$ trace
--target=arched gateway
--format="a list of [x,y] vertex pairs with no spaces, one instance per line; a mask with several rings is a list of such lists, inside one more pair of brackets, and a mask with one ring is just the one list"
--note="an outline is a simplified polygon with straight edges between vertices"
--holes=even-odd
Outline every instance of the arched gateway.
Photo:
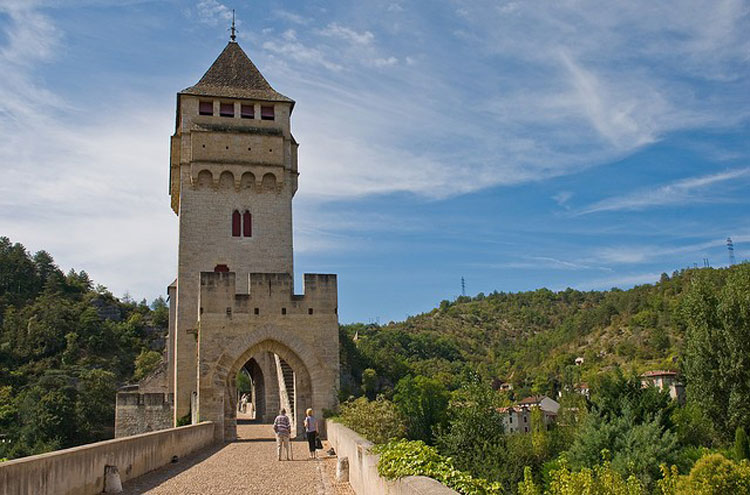
[[291,133],[290,118],[295,102],[274,90],[236,42],[232,40],[197,84],[178,93],[175,135],[171,138],[170,186],[171,204],[179,219],[178,273],[176,281],[169,286],[170,322],[166,364],[160,372],[117,396],[116,436],[123,436],[191,421],[213,420],[223,426],[216,430],[219,437],[229,440],[235,436],[237,401],[235,376],[251,362],[263,396],[256,398],[261,420],[271,420],[281,406],[293,412],[299,429],[303,412],[308,406],[318,411],[335,406],[339,378],[337,292],[336,275],[304,274],[304,294],[295,294],[292,237],[292,201],[298,185],[297,143]]

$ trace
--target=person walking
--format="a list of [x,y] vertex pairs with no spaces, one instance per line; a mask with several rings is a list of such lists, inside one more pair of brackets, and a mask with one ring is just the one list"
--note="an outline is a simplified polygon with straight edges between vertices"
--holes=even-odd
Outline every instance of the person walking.
[[310,407],[306,411],[306,417],[304,423],[306,434],[309,446],[309,457],[312,459],[316,458],[316,442],[318,434],[318,430],[317,419],[313,415],[313,411]]
[[275,419],[273,425],[273,429],[276,435],[277,447],[277,457],[280,462],[282,459],[282,450],[285,449],[286,453],[286,460],[293,460],[293,456],[291,452],[290,444],[291,424],[285,409],[281,409],[279,414]]

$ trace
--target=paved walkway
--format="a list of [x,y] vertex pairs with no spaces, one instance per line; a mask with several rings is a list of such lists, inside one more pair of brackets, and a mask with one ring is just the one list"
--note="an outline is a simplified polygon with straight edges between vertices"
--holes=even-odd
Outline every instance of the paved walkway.
[[[145,494],[154,495],[286,495],[345,495],[354,494],[348,484],[338,484],[333,481],[336,458],[308,460],[307,442],[299,441],[292,442],[294,461],[277,461],[275,440],[270,425],[240,424],[238,428],[238,441],[213,447],[179,460],[178,462],[125,483],[123,493],[127,495]],[[319,458],[330,446],[324,441],[325,451],[318,451]]]

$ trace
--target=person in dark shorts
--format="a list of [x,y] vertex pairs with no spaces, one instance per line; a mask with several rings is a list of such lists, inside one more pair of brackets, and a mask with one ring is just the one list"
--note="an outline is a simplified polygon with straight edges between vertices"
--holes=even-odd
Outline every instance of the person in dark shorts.
[[309,457],[312,459],[316,458],[316,441],[318,434],[318,428],[317,419],[313,415],[313,411],[310,407],[306,411],[306,417],[304,423],[306,434],[309,446]]

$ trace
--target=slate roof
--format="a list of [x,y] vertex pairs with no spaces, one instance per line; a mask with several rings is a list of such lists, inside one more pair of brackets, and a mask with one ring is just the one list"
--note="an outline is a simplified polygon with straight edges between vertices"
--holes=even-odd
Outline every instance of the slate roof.
[[230,41],[198,83],[180,92],[180,94],[261,100],[261,101],[288,102],[294,104],[293,100],[281,94],[274,90],[242,49],[238,43]]

